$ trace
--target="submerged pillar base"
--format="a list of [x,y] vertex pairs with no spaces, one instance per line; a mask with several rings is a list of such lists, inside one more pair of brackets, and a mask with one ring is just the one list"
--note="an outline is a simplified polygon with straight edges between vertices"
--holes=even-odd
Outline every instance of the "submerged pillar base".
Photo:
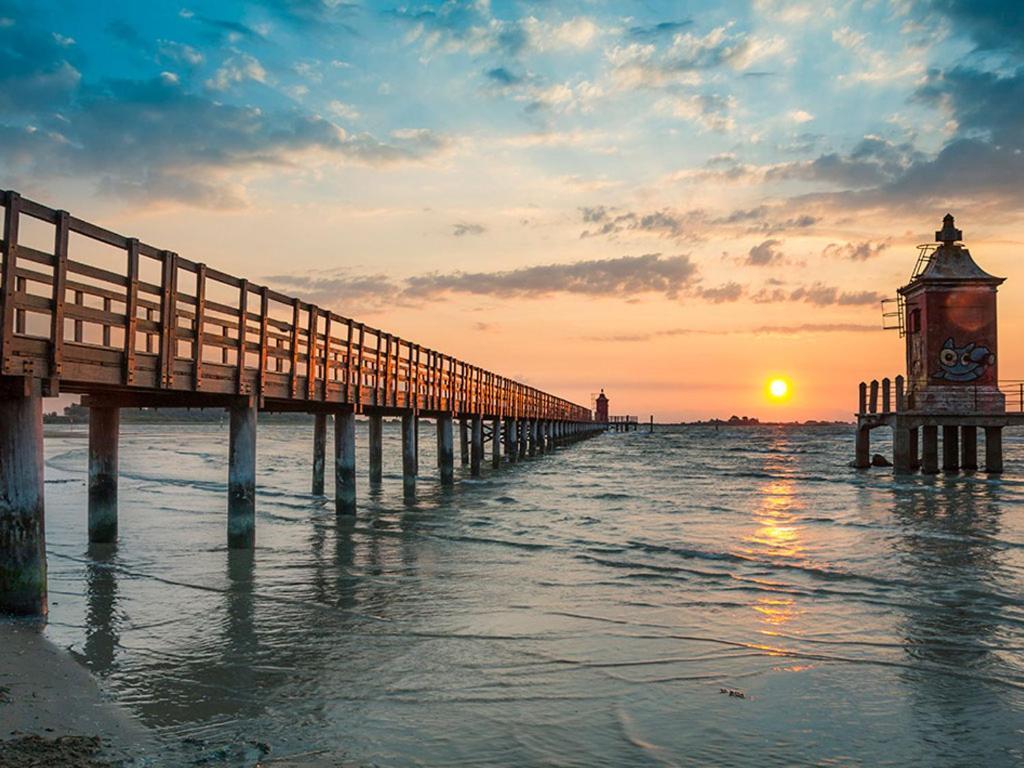
[[89,411],[88,519],[88,535],[90,543],[114,543],[118,538],[118,464],[119,408],[93,406]]
[[254,399],[247,399],[230,406],[228,505],[227,545],[229,549],[240,549],[253,548],[255,544],[255,486],[257,409]]
[[48,609],[47,596],[45,543],[42,397],[37,382],[16,380],[11,385],[17,392],[0,392],[0,612],[14,615],[45,616]]

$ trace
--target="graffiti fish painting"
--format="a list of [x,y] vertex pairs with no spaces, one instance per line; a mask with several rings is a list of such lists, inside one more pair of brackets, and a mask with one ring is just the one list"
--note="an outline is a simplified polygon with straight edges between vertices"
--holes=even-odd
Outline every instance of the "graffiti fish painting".
[[995,356],[986,346],[979,346],[976,342],[972,342],[962,347],[957,347],[953,338],[949,337],[939,354],[940,368],[932,377],[953,382],[972,382],[983,376],[988,366],[994,365]]

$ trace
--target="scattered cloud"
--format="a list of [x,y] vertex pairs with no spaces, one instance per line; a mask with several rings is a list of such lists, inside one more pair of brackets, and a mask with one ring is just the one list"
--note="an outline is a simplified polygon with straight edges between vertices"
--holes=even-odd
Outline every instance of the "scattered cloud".
[[749,251],[746,259],[745,264],[753,266],[768,266],[778,264],[784,259],[784,255],[777,247],[781,245],[781,241],[774,239],[768,239],[752,247]]
[[622,232],[635,232],[655,234],[659,236],[677,239],[684,235],[684,216],[668,209],[642,214],[630,211],[621,212],[616,208],[602,206],[580,208],[584,225],[597,225],[592,229],[586,229],[581,233],[580,238],[612,236]]
[[752,296],[752,300],[757,303],[801,302],[821,306],[853,306],[877,304],[885,297],[881,294],[874,291],[844,291],[834,286],[830,286],[820,283],[815,283],[808,286],[803,286],[789,290],[778,288],[765,288]]
[[868,241],[863,241],[856,243],[845,243],[841,244],[833,243],[828,244],[822,252],[822,257],[843,259],[853,261],[865,261],[878,256],[890,246],[890,240],[876,242]]
[[463,237],[467,235],[480,235],[486,232],[486,227],[480,224],[472,223],[458,223],[453,225],[453,235],[456,237]]

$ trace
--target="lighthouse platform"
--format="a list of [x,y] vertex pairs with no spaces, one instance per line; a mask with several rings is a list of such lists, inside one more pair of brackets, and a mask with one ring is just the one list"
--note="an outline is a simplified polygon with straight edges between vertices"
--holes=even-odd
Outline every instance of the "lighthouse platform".
[[[1001,473],[1003,469],[1002,432],[1005,427],[1024,426],[1024,381],[999,382],[999,390],[1005,398],[1005,407],[997,412],[985,407],[987,390],[978,387],[977,409],[952,412],[948,410],[936,411],[913,408],[905,390],[904,376],[860,383],[857,420],[855,468],[871,467],[870,432],[880,426],[893,429],[893,470],[898,473],[920,472],[927,474],[976,470],[981,466],[989,473]],[[984,449],[983,464],[979,465],[978,450],[978,429],[984,431]],[[941,462],[939,451],[941,431]]]

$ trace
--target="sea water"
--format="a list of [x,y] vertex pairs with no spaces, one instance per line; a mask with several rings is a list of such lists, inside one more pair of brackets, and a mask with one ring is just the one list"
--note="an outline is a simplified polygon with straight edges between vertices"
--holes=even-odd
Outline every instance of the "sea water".
[[[327,765],[464,766],[1011,766],[1024,761],[1024,442],[1008,438],[1006,475],[893,476],[889,470],[854,471],[851,427],[673,428],[605,435],[471,478],[461,469],[453,490],[439,487],[431,425],[423,421],[416,500],[403,499],[398,425],[385,425],[385,482],[372,489],[360,461],[357,516],[336,517],[329,470],[327,498],[310,496],[312,425],[261,425],[258,442],[256,548],[252,553],[225,549],[227,425],[123,425],[120,446],[120,541],[115,547],[86,544],[86,432],[66,429],[46,440],[47,526],[51,611],[47,634],[92,670],[112,697],[159,734],[165,748],[142,758],[154,765],[253,765],[262,756],[306,755]],[[366,455],[365,424],[356,432],[360,459]]]

